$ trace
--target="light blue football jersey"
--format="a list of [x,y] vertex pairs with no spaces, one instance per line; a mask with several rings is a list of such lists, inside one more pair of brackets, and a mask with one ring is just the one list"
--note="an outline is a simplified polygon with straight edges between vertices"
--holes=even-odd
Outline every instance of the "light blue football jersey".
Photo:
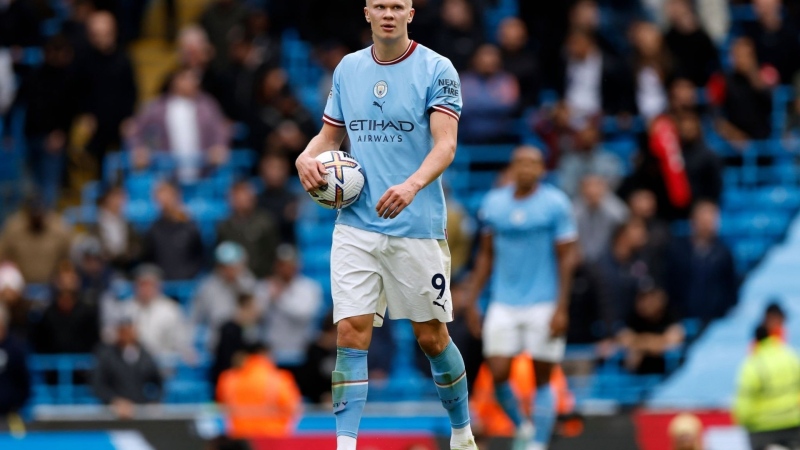
[[577,239],[577,230],[571,205],[567,196],[555,187],[541,183],[530,197],[514,199],[514,186],[491,190],[483,200],[480,216],[488,232],[493,235],[494,259],[491,286],[491,301],[516,306],[526,306],[557,301],[558,291],[558,266],[555,244]]
[[384,62],[378,60],[372,47],[347,55],[334,71],[332,87],[322,120],[329,125],[346,128],[350,141],[352,155],[362,165],[366,180],[362,195],[356,203],[340,211],[336,223],[397,237],[445,239],[446,209],[441,179],[436,180],[418,193],[412,203],[394,219],[381,219],[374,208],[389,187],[402,183],[418,169],[433,147],[433,140],[430,128],[430,114],[437,111],[459,119],[462,105],[459,76],[449,60],[427,48],[412,41],[404,54],[393,61]]

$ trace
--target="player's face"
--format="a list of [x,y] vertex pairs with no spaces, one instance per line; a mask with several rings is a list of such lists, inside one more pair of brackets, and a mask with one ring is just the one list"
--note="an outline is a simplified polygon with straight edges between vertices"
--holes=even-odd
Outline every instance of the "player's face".
[[543,159],[540,153],[531,151],[524,151],[515,155],[512,164],[512,169],[516,186],[524,188],[531,188],[543,176],[544,170],[544,164]]
[[364,10],[366,18],[370,24],[373,35],[378,39],[391,40],[401,38],[407,36],[408,30],[408,25],[412,20],[415,12],[408,0],[368,0],[367,5]]

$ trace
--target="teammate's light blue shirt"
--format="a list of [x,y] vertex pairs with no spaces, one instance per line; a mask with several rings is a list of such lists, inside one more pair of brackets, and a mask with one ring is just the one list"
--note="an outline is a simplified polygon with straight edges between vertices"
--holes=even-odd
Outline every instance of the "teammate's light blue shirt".
[[375,207],[388,188],[403,182],[418,169],[433,147],[433,140],[430,128],[430,113],[438,111],[459,119],[462,105],[459,76],[450,61],[427,48],[412,41],[404,54],[393,61],[384,62],[377,59],[372,47],[347,55],[334,71],[332,87],[322,120],[330,125],[346,128],[350,141],[351,153],[362,166],[367,181],[359,201],[339,213],[337,223],[397,237],[445,239],[446,211],[441,179],[436,180],[418,193],[412,203],[394,219],[383,219],[378,216]]
[[493,236],[494,258],[491,287],[491,301],[516,306],[526,306],[557,301],[558,291],[558,264],[555,248],[556,244],[577,239],[577,231],[570,201],[563,192],[547,184],[540,184],[531,196],[520,199],[514,199],[514,186],[491,190],[483,200],[480,213],[482,221]]

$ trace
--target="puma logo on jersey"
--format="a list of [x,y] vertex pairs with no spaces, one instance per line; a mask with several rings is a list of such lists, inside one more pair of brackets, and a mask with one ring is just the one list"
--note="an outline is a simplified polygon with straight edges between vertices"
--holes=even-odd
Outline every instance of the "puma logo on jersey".
[[383,114],[383,105],[385,104],[385,100],[383,103],[379,103],[376,101],[374,101],[372,105],[378,107],[381,111]]
[[447,312],[445,306],[448,300],[446,298],[443,303],[440,303],[434,300],[432,303],[437,306],[441,307],[445,313]]

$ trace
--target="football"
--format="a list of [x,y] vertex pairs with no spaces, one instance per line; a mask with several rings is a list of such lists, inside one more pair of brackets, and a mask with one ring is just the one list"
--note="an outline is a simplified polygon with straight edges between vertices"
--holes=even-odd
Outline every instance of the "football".
[[312,199],[321,206],[328,209],[342,209],[352,204],[358,199],[364,185],[365,179],[360,164],[347,153],[340,151],[328,151],[319,155],[316,159],[322,163],[327,170],[326,180],[329,184],[309,193]]

